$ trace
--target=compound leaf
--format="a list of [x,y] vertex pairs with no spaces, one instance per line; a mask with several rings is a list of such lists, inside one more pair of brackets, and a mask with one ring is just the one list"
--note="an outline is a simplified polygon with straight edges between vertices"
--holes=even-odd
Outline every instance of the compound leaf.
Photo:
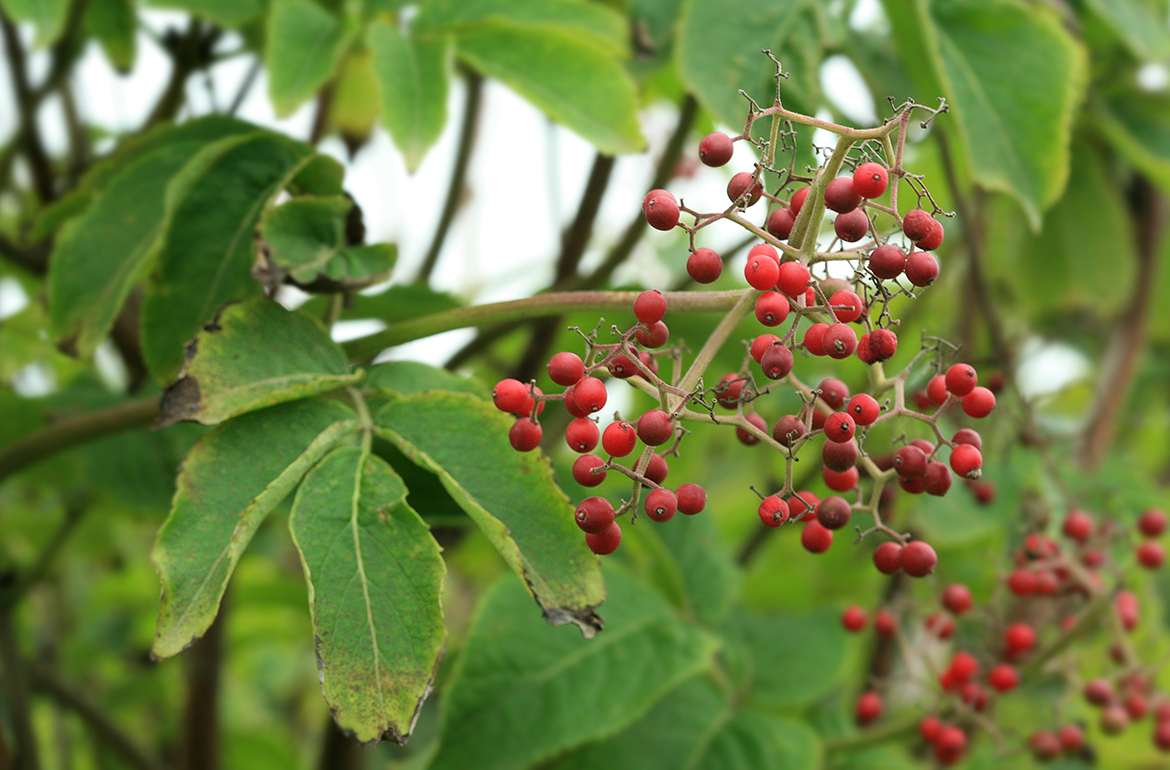
[[356,428],[355,414],[335,401],[301,400],[246,414],[221,425],[198,441],[185,460],[179,478],[171,512],[161,529],[152,554],[163,588],[153,655],[161,659],[179,653],[202,635],[213,621],[225,588],[243,551],[270,510],[286,497],[315,463]]
[[439,548],[426,525],[406,502],[407,486],[388,464],[359,447],[343,447],[333,450],[305,478],[296,495],[289,524],[308,580],[319,671],[324,695],[339,726],[356,740],[368,744],[388,736],[400,744],[408,737],[430,688],[446,637],[440,604],[444,567]]
[[528,597],[514,581],[502,581],[487,593],[478,611],[464,652],[442,701],[442,740],[430,770],[476,767],[482,770],[518,770],[631,725],[668,691],[710,665],[716,642],[697,628],[681,623],[656,592],[616,569],[605,572],[611,598],[606,632],[592,641],[543,625],[530,613]]
[[382,120],[396,146],[403,155],[408,170],[412,172],[418,168],[428,150],[439,139],[447,119],[447,97],[453,47],[449,36],[422,38],[407,35],[386,23],[376,22],[369,28],[368,41],[373,54],[373,66],[380,92]]
[[187,361],[180,376],[164,393],[157,425],[164,426],[188,419],[211,426],[237,415],[283,402],[303,398],[354,383],[362,377],[361,373],[351,373],[343,352],[318,322],[302,313],[287,310],[265,297],[228,305],[187,346]]
[[594,611],[605,597],[597,558],[589,550],[573,520],[570,502],[554,481],[548,460],[539,454],[514,452],[506,438],[512,420],[481,398],[463,393],[432,391],[393,399],[374,416],[381,433],[413,462],[436,473],[446,489],[480,527],[511,568],[519,575],[551,624],[576,623],[584,635],[593,636],[601,627],[601,620]]
[[342,20],[311,0],[275,0],[268,17],[265,63],[269,78],[269,94],[278,115],[282,117],[290,114],[303,102],[314,94],[332,75],[347,42],[348,34]]

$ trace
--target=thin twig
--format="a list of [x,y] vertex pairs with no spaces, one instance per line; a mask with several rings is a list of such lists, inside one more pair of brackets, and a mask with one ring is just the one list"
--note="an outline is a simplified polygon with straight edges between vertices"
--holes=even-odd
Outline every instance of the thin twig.
[[28,670],[21,656],[12,608],[0,606],[0,669],[3,673],[6,710],[12,725],[15,757],[12,767],[22,770],[37,770],[40,766],[29,695]]

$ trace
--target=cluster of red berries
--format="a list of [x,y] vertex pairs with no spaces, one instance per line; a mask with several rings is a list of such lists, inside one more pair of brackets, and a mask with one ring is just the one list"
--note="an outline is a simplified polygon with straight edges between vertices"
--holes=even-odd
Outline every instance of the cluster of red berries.
[[[1057,541],[1037,532],[1027,535],[1015,554],[1016,568],[1001,579],[1011,603],[998,609],[988,606],[982,626],[990,630],[981,641],[981,646],[953,651],[946,666],[937,672],[930,711],[919,723],[920,737],[932,746],[937,761],[946,766],[962,759],[973,730],[992,724],[976,715],[992,710],[995,702],[1020,686],[1023,674],[1038,680],[1053,676],[1041,663],[1060,652],[1069,634],[1086,633],[1097,606],[1114,613],[1118,635],[1110,649],[1111,658],[1122,668],[1112,677],[1102,677],[1086,682],[1081,691],[1086,702],[1100,709],[1100,727],[1105,733],[1116,734],[1152,714],[1154,721],[1153,743],[1162,751],[1170,751],[1170,696],[1153,692],[1150,682],[1151,667],[1141,665],[1125,635],[1135,630],[1140,616],[1136,595],[1122,588],[1106,589],[1101,572],[1112,546],[1124,541],[1126,531],[1110,522],[1098,522],[1081,510],[1071,510],[1065,517],[1060,531],[1074,546],[1066,551]],[[909,635],[898,649],[921,660],[929,656],[911,645],[934,646],[955,636],[956,621],[973,609],[973,597],[967,585],[953,582],[942,589],[939,609],[921,620],[922,636]],[[1069,723],[1033,732],[1026,740],[1027,749],[1042,762],[1082,751],[1086,743],[1082,727]],[[1143,540],[1138,547],[1138,562],[1145,568],[1161,566],[1161,559],[1140,556],[1167,530],[1167,516],[1160,510],[1147,510],[1138,518],[1136,528]],[[868,689],[855,702],[856,723],[865,725],[880,717],[884,707],[880,691]],[[873,628],[879,638],[892,638],[903,632],[892,609],[883,607],[873,614]],[[860,633],[871,623],[868,612],[856,604],[843,610],[840,621],[847,632]],[[884,543],[873,554],[879,569],[891,564],[895,543]],[[1042,633],[1050,640],[1040,645]]]

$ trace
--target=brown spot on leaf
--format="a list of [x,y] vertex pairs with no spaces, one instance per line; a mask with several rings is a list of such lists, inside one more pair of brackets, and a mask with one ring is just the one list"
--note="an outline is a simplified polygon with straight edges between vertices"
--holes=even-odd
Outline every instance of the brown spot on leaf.
[[182,421],[196,419],[203,407],[201,399],[201,394],[198,382],[194,377],[182,376],[168,387],[161,398],[159,415],[155,422],[154,427],[159,428],[170,426]]

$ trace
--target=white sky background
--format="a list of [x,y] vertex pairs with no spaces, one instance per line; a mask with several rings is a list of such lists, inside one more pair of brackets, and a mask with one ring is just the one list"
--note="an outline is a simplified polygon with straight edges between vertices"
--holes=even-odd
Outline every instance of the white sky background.
[[[485,82],[479,128],[467,179],[469,196],[447,239],[431,285],[477,303],[528,297],[550,283],[561,230],[573,216],[595,154],[591,146],[572,133],[549,122],[542,114],[497,82]],[[363,208],[369,242],[395,242],[400,252],[394,282],[413,279],[429,246],[450,178],[464,97],[461,80],[453,80],[447,127],[417,172],[410,176],[385,131],[379,129],[351,162],[339,138],[327,138],[319,147],[346,165],[345,186]],[[169,78],[170,61],[149,36],[141,33],[135,70],[124,77],[113,70],[96,44],[91,44],[76,72],[75,92],[83,119],[116,135],[141,126]],[[675,124],[674,108],[662,104],[644,111],[641,124],[650,144],[648,152],[619,158],[595,225],[593,245],[583,260],[585,269],[596,263],[639,208],[655,162]],[[251,56],[239,56],[216,65],[207,76],[198,73],[188,83],[188,105],[195,115],[230,104],[251,64]],[[821,70],[822,83],[848,119],[859,125],[875,124],[874,105],[856,70],[844,57],[830,57]],[[738,142],[734,161],[722,170],[696,165],[695,175],[672,182],[671,191],[701,209],[724,207],[726,181],[734,170],[751,167],[749,153]],[[315,109],[311,102],[286,119],[277,119],[268,98],[266,77],[262,71],[236,116],[304,139],[308,136]],[[472,330],[460,330],[399,347],[392,356],[441,363],[472,336]],[[648,285],[662,284],[667,277],[644,245],[616,277]],[[64,119],[56,97],[43,106],[39,123],[51,154],[65,150]],[[10,78],[0,76],[0,137],[10,137],[16,123]],[[148,10],[144,21],[157,33],[187,24],[185,14]],[[12,282],[0,283],[0,319],[16,311],[26,300]],[[718,249],[743,237],[736,228],[710,229],[703,244]],[[876,0],[862,0],[851,21],[867,27],[881,11]],[[48,54],[42,50],[33,54],[29,70],[37,83],[47,70]],[[229,33],[216,48],[221,53],[239,48],[239,39]],[[354,336],[372,329],[339,324],[337,336]]]

